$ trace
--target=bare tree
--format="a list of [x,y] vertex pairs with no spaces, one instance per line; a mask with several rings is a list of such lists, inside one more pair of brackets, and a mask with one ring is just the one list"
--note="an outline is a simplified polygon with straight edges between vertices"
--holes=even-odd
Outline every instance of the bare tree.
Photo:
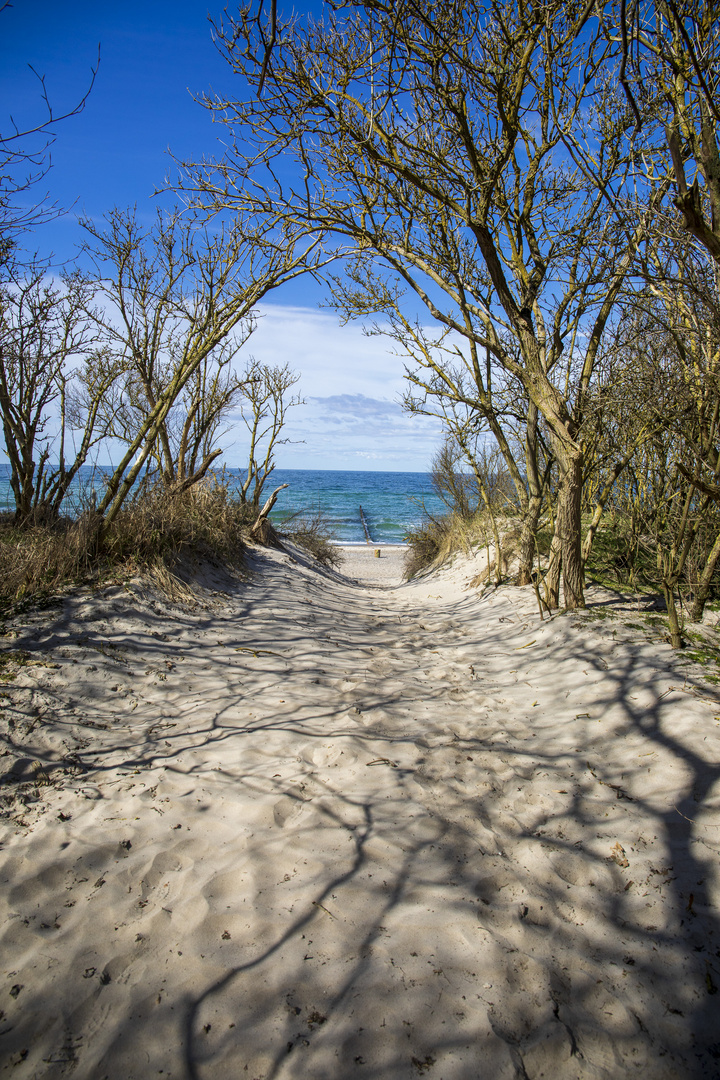
[[[52,104],[45,76],[39,73],[29,64],[30,70],[37,81],[39,96],[39,109],[35,120],[27,126],[18,127],[11,114],[7,116],[0,131],[0,267],[7,262],[16,248],[18,238],[28,230],[64,212],[56,205],[43,200],[28,206],[23,196],[31,188],[43,180],[51,165],[51,148],[57,136],[58,127],[64,121],[82,112],[92,91],[99,65],[100,51],[98,46],[97,63],[91,70],[87,89],[76,103],[67,108],[57,110]],[[0,16],[12,5],[8,2],[0,3]]]
[[491,564],[488,533],[492,534],[495,550],[495,583],[499,585],[502,578],[502,538],[498,518],[511,507],[518,508],[511,478],[504,466],[503,456],[497,447],[486,440],[486,432],[481,437],[469,422],[464,424],[454,416],[447,418],[447,432],[443,443],[431,462],[432,486],[452,512],[466,518],[474,518],[484,532],[488,551],[488,569]]
[[275,468],[275,452],[278,447],[287,443],[289,439],[280,436],[286,423],[288,409],[305,403],[299,395],[290,393],[299,380],[299,375],[291,370],[289,365],[265,365],[251,359],[244,371],[240,393],[240,409],[242,418],[249,434],[247,474],[239,490],[242,500],[258,510],[264,486]]
[[[543,503],[544,480],[539,458],[546,449],[539,438],[537,406],[529,400],[522,384],[498,363],[495,354],[486,344],[484,350],[471,334],[461,338],[449,326],[425,326],[405,313],[402,292],[373,270],[366,252],[362,252],[344,278],[332,278],[332,305],[341,310],[344,319],[382,316],[369,327],[371,333],[384,334],[397,343],[399,355],[408,359],[404,368],[409,386],[402,403],[409,412],[437,416],[455,439],[469,432],[489,432],[501,455],[515,491],[515,503],[521,519],[517,584],[526,585],[531,581],[537,529]],[[441,248],[449,236],[445,233],[432,238],[437,260],[442,262],[462,293],[455,257]],[[496,348],[512,352],[513,343],[507,334],[495,337]],[[473,325],[467,310],[463,315],[467,326]]]
[[[98,334],[90,284],[77,274],[62,275],[55,283],[46,278],[44,269],[36,268],[30,273],[20,273],[8,267],[7,279],[0,289],[0,406],[5,446],[11,468],[10,481],[15,500],[17,524],[56,519],[68,490],[91,450],[104,437],[106,429],[101,420],[102,403],[115,378],[115,369]],[[79,379],[85,379],[84,409],[78,407],[76,388]]]
[[472,473],[468,471],[468,465],[463,449],[451,433],[447,432],[441,445],[431,460],[430,474],[433,489],[451,512],[459,514],[462,518],[470,518],[477,511],[480,498]]
[[668,608],[672,645],[681,645],[681,622],[675,595],[692,596],[692,617],[701,618],[720,557],[720,321],[715,267],[696,243],[689,247],[668,227],[670,234],[665,244],[649,246],[648,286],[633,297],[616,329],[613,347],[608,350],[606,383],[596,400],[597,418],[594,452],[604,462],[597,474],[611,472],[599,498],[606,502],[614,480],[625,467],[628,475],[609,497],[625,538],[624,562],[634,577],[661,588]]
[[[215,169],[207,162],[191,171],[193,187],[210,207],[264,208],[325,231],[381,265],[442,327],[473,344],[495,369],[515,378],[543,420],[559,471],[556,553],[549,585],[550,603],[557,604],[561,566],[566,607],[584,605],[580,499],[585,471],[583,436],[584,409],[604,331],[662,192],[652,196],[644,213],[617,218],[614,208],[625,199],[633,158],[625,138],[634,121],[625,99],[606,78],[619,49],[605,38],[588,5],[445,2],[433,5],[407,0],[400,7],[385,0],[372,0],[319,23],[275,23],[273,48],[245,14],[216,28],[220,50],[249,86],[246,99],[206,99],[206,105],[231,128],[231,150]],[[567,150],[574,142],[590,149],[597,168],[592,183]],[[273,166],[278,154],[296,157],[297,181],[278,178]],[[364,300],[356,287],[356,308],[382,309],[374,294]]]
[[[682,543],[675,539],[673,547],[672,575],[680,582],[686,565],[694,560],[697,577],[692,614],[697,619],[701,618],[720,557],[720,533],[717,520],[720,498],[720,268],[713,262],[697,257],[697,252],[687,248],[678,259],[677,246],[673,245],[672,254],[661,260],[662,248],[654,250],[655,275],[647,289],[650,299],[646,322],[662,346],[664,391],[672,396],[672,405],[659,416],[673,443],[670,458],[676,469],[674,498],[684,496],[688,511],[682,517]],[[711,531],[710,547],[700,558],[691,559],[696,541],[706,539],[708,527]],[[657,414],[657,401],[655,397],[650,408]]]
[[164,473],[165,481],[185,489],[195,484],[206,475],[210,467],[223,451],[216,443],[229,429],[230,414],[240,400],[244,389],[244,378],[237,374],[233,366],[233,360],[241,344],[235,338],[203,361],[186,386],[176,408],[172,410],[166,423],[167,442],[171,450],[169,460],[173,474]]
[[714,0],[618,0],[598,8],[607,37],[622,54],[617,76],[631,109],[635,124],[628,134],[638,150],[638,165],[645,168],[644,186],[654,185],[669,172],[673,179],[673,201],[687,230],[720,266],[720,143],[720,5]]
[[[167,482],[180,481],[184,487],[197,481],[217,455],[208,439],[244,384],[227,375],[227,364],[251,331],[253,307],[275,286],[306,271],[317,258],[318,244],[287,223],[274,229],[268,220],[239,218],[230,226],[218,226],[212,233],[189,215],[158,215],[152,228],[142,228],[133,212],[115,210],[107,216],[105,228],[83,221],[88,238],[84,251],[94,264],[107,309],[103,324],[112,342],[118,365],[124,374],[106,408],[113,418],[112,433],[128,445],[112,476],[97,513],[110,523],[154,454]],[[177,409],[185,393],[184,416]]]

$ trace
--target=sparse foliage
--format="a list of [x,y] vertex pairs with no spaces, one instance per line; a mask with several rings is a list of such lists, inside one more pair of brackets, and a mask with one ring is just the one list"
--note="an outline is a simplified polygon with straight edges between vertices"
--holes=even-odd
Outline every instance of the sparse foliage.
[[[52,282],[41,268],[30,271],[13,272],[0,288],[0,407],[5,447],[11,467],[10,482],[15,501],[15,520],[20,525],[57,518],[66,494],[93,447],[103,438],[107,430],[101,416],[103,402],[116,376],[97,328],[90,285],[76,274],[64,275]],[[85,385],[82,408],[77,393],[79,380]]]
[[153,226],[143,229],[133,212],[113,210],[102,228],[86,220],[86,255],[93,261],[107,310],[104,322],[122,378],[105,407],[114,435],[128,445],[110,480],[97,512],[110,523],[142,473],[154,460],[166,484],[179,483],[185,489],[200,480],[217,456],[211,442],[221,420],[246,385],[228,372],[228,364],[252,329],[252,309],[274,286],[305,271],[316,245],[313,241],[303,246],[289,225],[274,236],[263,221],[236,220],[233,225],[210,232],[191,217],[159,214]]
[[299,375],[291,370],[289,365],[265,365],[251,359],[244,370],[238,395],[241,416],[249,436],[247,472],[240,489],[241,498],[255,509],[259,508],[264,486],[276,466],[274,456],[278,447],[287,443],[288,439],[281,434],[286,424],[288,410],[304,403],[299,395],[292,393],[292,389],[299,382]]
[[[582,428],[586,400],[606,325],[631,268],[633,254],[653,221],[654,195],[643,212],[619,221],[605,201],[623,202],[634,161],[625,137],[634,120],[624,99],[606,79],[617,52],[587,8],[556,2],[539,7],[508,3],[488,5],[454,0],[430,8],[416,0],[398,6],[375,0],[329,13],[323,23],[277,22],[273,49],[245,14],[218,27],[219,47],[249,85],[246,98],[205,100],[235,138],[216,171],[205,165],[193,173],[209,207],[250,207],[280,213],[334,236],[354,249],[360,262],[345,300],[348,316],[397,311],[402,289],[440,325],[452,350],[457,340],[480,353],[473,394],[488,383],[481,364],[488,363],[496,381],[512,377],[542,420],[559,473],[555,574],[549,586],[552,605],[557,605],[561,565],[566,606],[583,606],[580,518],[584,455]],[[273,164],[279,153],[294,156],[299,168],[297,184],[277,181]],[[567,151],[576,141],[591,153],[597,166],[592,183]],[[361,280],[374,261],[392,281],[387,295],[379,297],[371,274],[365,291]],[[537,435],[531,419],[525,445],[533,446]],[[501,420],[490,403],[484,417]]]

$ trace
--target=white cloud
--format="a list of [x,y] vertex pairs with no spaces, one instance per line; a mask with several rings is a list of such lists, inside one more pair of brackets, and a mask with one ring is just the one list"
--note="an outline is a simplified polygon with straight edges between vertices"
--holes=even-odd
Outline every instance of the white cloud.
[[353,395],[392,399],[401,395],[404,389],[404,370],[402,358],[392,354],[392,343],[385,337],[364,335],[361,326],[354,324],[341,326],[336,315],[317,309],[265,304],[258,307],[259,323],[243,351],[264,363],[287,363],[301,374],[301,389],[304,396]]
[[[264,304],[259,310],[258,326],[238,356],[237,365],[242,368],[250,355],[269,365],[287,364],[301,376],[296,388],[306,403],[290,410],[285,435],[290,441],[277,449],[276,464],[283,468],[350,469],[427,471],[433,454],[441,439],[439,421],[404,412],[399,401],[406,388],[402,358],[393,355],[390,339],[365,335],[358,325],[341,326],[336,315],[312,308]],[[227,432],[219,444],[226,450],[221,462],[233,468],[246,465],[247,446],[246,431],[238,414],[229,418]],[[96,458],[101,465],[119,461],[125,448],[112,441],[102,446]],[[0,447],[0,461],[6,459]]]
[[[285,434],[292,442],[278,449],[277,464],[284,468],[364,469],[426,471],[440,439],[440,423],[428,417],[412,416],[404,411],[399,402],[405,387],[403,360],[392,354],[389,339],[365,335],[358,325],[341,326],[336,316],[314,309],[276,305],[263,305],[258,325],[242,353],[251,355],[264,364],[288,364],[301,375],[297,389],[307,403],[290,411]],[[243,463],[244,442],[241,426],[236,425],[226,440],[226,462],[232,466]]]

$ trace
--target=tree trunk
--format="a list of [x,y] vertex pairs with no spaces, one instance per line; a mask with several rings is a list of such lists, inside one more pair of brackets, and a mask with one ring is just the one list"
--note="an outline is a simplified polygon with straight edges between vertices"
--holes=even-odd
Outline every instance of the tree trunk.
[[663,579],[662,588],[668,615],[671,643],[672,649],[681,649],[683,644],[680,625],[674,595],[674,589],[672,585]]
[[541,480],[538,463],[538,410],[536,404],[529,400],[525,433],[525,465],[529,495],[524,510],[519,549],[519,564],[516,582],[518,586],[529,584],[533,579],[533,566],[536,544],[536,533],[541,512],[545,482]]
[[542,506],[542,497],[537,495],[530,498],[527,510],[523,518],[519,546],[519,565],[515,584],[519,586],[530,584],[533,579],[533,565],[535,550],[537,528]]
[[548,568],[543,582],[545,593],[545,602],[549,611],[556,610],[559,606],[560,577],[562,565],[562,547],[560,535],[556,527],[551,544]]
[[559,493],[556,532],[560,539],[562,555],[562,575],[564,602],[565,608],[571,610],[585,607],[584,592],[584,576],[581,543],[581,506],[583,463],[582,452],[576,451],[567,454],[562,464],[563,470]]
[[559,591],[561,571],[565,609],[573,610],[585,607],[584,592],[584,575],[581,544],[581,507],[583,460],[581,451],[565,452],[560,465],[562,474],[558,496],[557,512],[548,568],[544,581],[547,605],[551,611],[559,607]]
[[250,538],[265,546],[279,546],[275,532],[267,519],[270,512],[274,506],[280,491],[288,487],[288,484],[283,484],[275,489],[264,505],[250,531]]
[[[500,585],[502,580],[502,551],[500,534],[495,516],[492,510],[488,510],[490,517],[495,549],[495,570],[494,575],[496,587]],[[488,563],[488,571],[489,569],[489,561]]]
[[700,622],[703,616],[704,610],[709,594],[711,585],[720,555],[720,533],[718,535],[707,560],[698,584],[690,614],[691,621]]

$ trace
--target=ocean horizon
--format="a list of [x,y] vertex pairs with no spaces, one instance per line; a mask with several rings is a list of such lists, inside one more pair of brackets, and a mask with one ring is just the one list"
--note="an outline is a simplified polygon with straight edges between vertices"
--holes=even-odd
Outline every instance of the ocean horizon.
[[[447,509],[433,489],[430,474],[425,472],[344,470],[276,469],[267,479],[263,494],[265,498],[279,485],[287,483],[288,487],[279,494],[277,503],[269,518],[280,528],[299,516],[323,514],[336,544],[403,544],[427,514],[443,514]],[[72,517],[91,505],[93,492],[102,492],[104,479],[111,473],[112,466],[84,466],[70,491],[62,509]],[[0,511],[14,511],[14,502],[9,480],[10,464],[0,464]],[[226,480],[241,482],[247,470],[227,467],[223,470]]]

